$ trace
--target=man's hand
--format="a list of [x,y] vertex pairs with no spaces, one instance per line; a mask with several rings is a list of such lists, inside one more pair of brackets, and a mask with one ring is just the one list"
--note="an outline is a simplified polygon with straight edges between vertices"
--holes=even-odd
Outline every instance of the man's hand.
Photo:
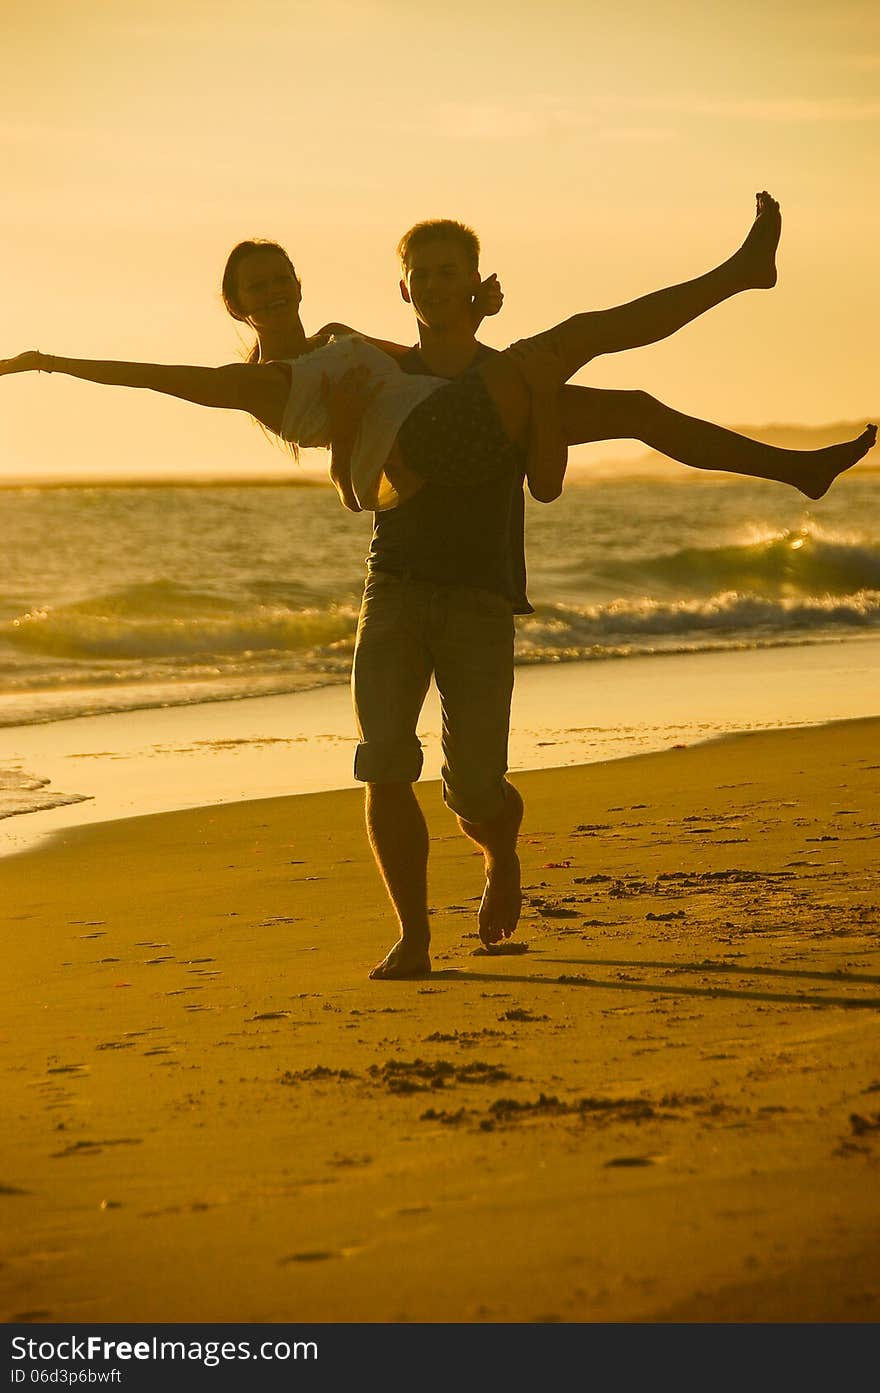
[[540,343],[533,340],[520,340],[509,347],[506,352],[524,379],[533,394],[547,395],[558,391],[565,380],[565,370],[561,359],[556,350],[545,343]]
[[502,306],[504,298],[503,291],[495,272],[482,281],[474,296],[473,307],[478,324],[483,318],[498,314]]
[[326,374],[322,377],[321,392],[329,419],[331,457],[330,476],[342,503],[349,511],[358,512],[362,510],[352,483],[352,452],[365,410],[382,387],[364,363],[351,367],[332,383]]
[[322,380],[322,397],[328,413],[331,438],[334,443],[353,440],[357,433],[364,413],[371,401],[381,389],[382,383],[373,380],[373,375],[365,363],[350,368],[333,383],[325,374]]

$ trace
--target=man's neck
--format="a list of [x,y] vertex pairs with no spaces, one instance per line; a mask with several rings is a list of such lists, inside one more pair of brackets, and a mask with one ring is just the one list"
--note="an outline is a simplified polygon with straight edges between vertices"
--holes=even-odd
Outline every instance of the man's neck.
[[420,356],[430,372],[442,377],[454,377],[465,371],[474,361],[480,346],[476,339],[471,325],[438,330],[419,322]]

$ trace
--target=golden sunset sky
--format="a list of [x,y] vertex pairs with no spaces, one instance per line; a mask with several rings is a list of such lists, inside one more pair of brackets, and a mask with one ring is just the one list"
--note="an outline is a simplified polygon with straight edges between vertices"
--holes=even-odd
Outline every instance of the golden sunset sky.
[[[207,363],[234,361],[245,344],[218,299],[219,276],[230,245],[255,234],[285,243],[303,279],[306,328],[336,317],[372,333],[413,341],[411,313],[398,296],[394,248],[401,231],[420,218],[451,215],[471,223],[482,237],[484,272],[499,271],[507,296],[503,315],[487,324],[483,339],[499,346],[581,310],[606,306],[700,273],[730,254],[752,223],[755,190],[766,187],[780,199],[785,216],[778,288],[739,297],[667,343],[593,364],[577,379],[597,385],[643,387],[680,409],[728,424],[864,422],[880,409],[877,369],[880,93],[880,9],[874,0],[623,0],[612,7],[587,0],[459,0],[419,5],[410,0],[154,0],[136,7],[121,0],[0,0],[0,152],[2,156],[1,357],[32,347],[73,356]],[[0,381],[0,476],[273,473],[296,467],[243,417],[52,376]],[[605,445],[581,453],[586,459],[617,453]]]

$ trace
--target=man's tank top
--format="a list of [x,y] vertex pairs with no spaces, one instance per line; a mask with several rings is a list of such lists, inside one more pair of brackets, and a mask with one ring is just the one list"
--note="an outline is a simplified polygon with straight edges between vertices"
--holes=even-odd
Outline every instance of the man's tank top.
[[[463,491],[428,481],[407,501],[387,511],[376,512],[368,562],[369,568],[435,584],[458,585],[488,590],[509,598],[515,613],[533,613],[526,595],[526,570],[524,540],[524,457],[522,471],[496,478]],[[416,348],[396,362],[405,373],[436,382]],[[497,351],[481,344],[475,363]]]

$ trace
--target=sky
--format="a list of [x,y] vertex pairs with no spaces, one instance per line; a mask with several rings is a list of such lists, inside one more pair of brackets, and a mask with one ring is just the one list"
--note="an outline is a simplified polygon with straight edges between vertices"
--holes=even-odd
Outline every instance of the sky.
[[[111,0],[0,0],[0,228],[0,357],[31,348],[71,356],[214,364],[238,360],[249,344],[222,309],[218,283],[229,247],[246,236],[268,236],[287,246],[303,281],[306,329],[337,318],[376,335],[413,342],[412,312],[400,300],[394,247],[411,222],[440,215],[473,224],[483,241],[483,274],[497,270],[507,294],[503,313],[484,327],[483,340],[499,347],[581,310],[604,307],[697,275],[729,256],[749,229],[758,188],[779,197],[784,219],[778,288],[739,296],[663,344],[593,362],[575,379],[596,386],[641,387],[681,410],[727,424],[865,422],[880,410],[875,344],[880,320],[878,137],[880,133],[880,9],[873,0],[622,0],[614,7],[591,0],[457,0],[418,6],[411,0],[156,0],[139,7]],[[92,476],[269,475],[297,468],[245,418],[129,391],[31,375],[0,380],[0,479]],[[604,444],[578,452],[585,461],[622,451]]]

